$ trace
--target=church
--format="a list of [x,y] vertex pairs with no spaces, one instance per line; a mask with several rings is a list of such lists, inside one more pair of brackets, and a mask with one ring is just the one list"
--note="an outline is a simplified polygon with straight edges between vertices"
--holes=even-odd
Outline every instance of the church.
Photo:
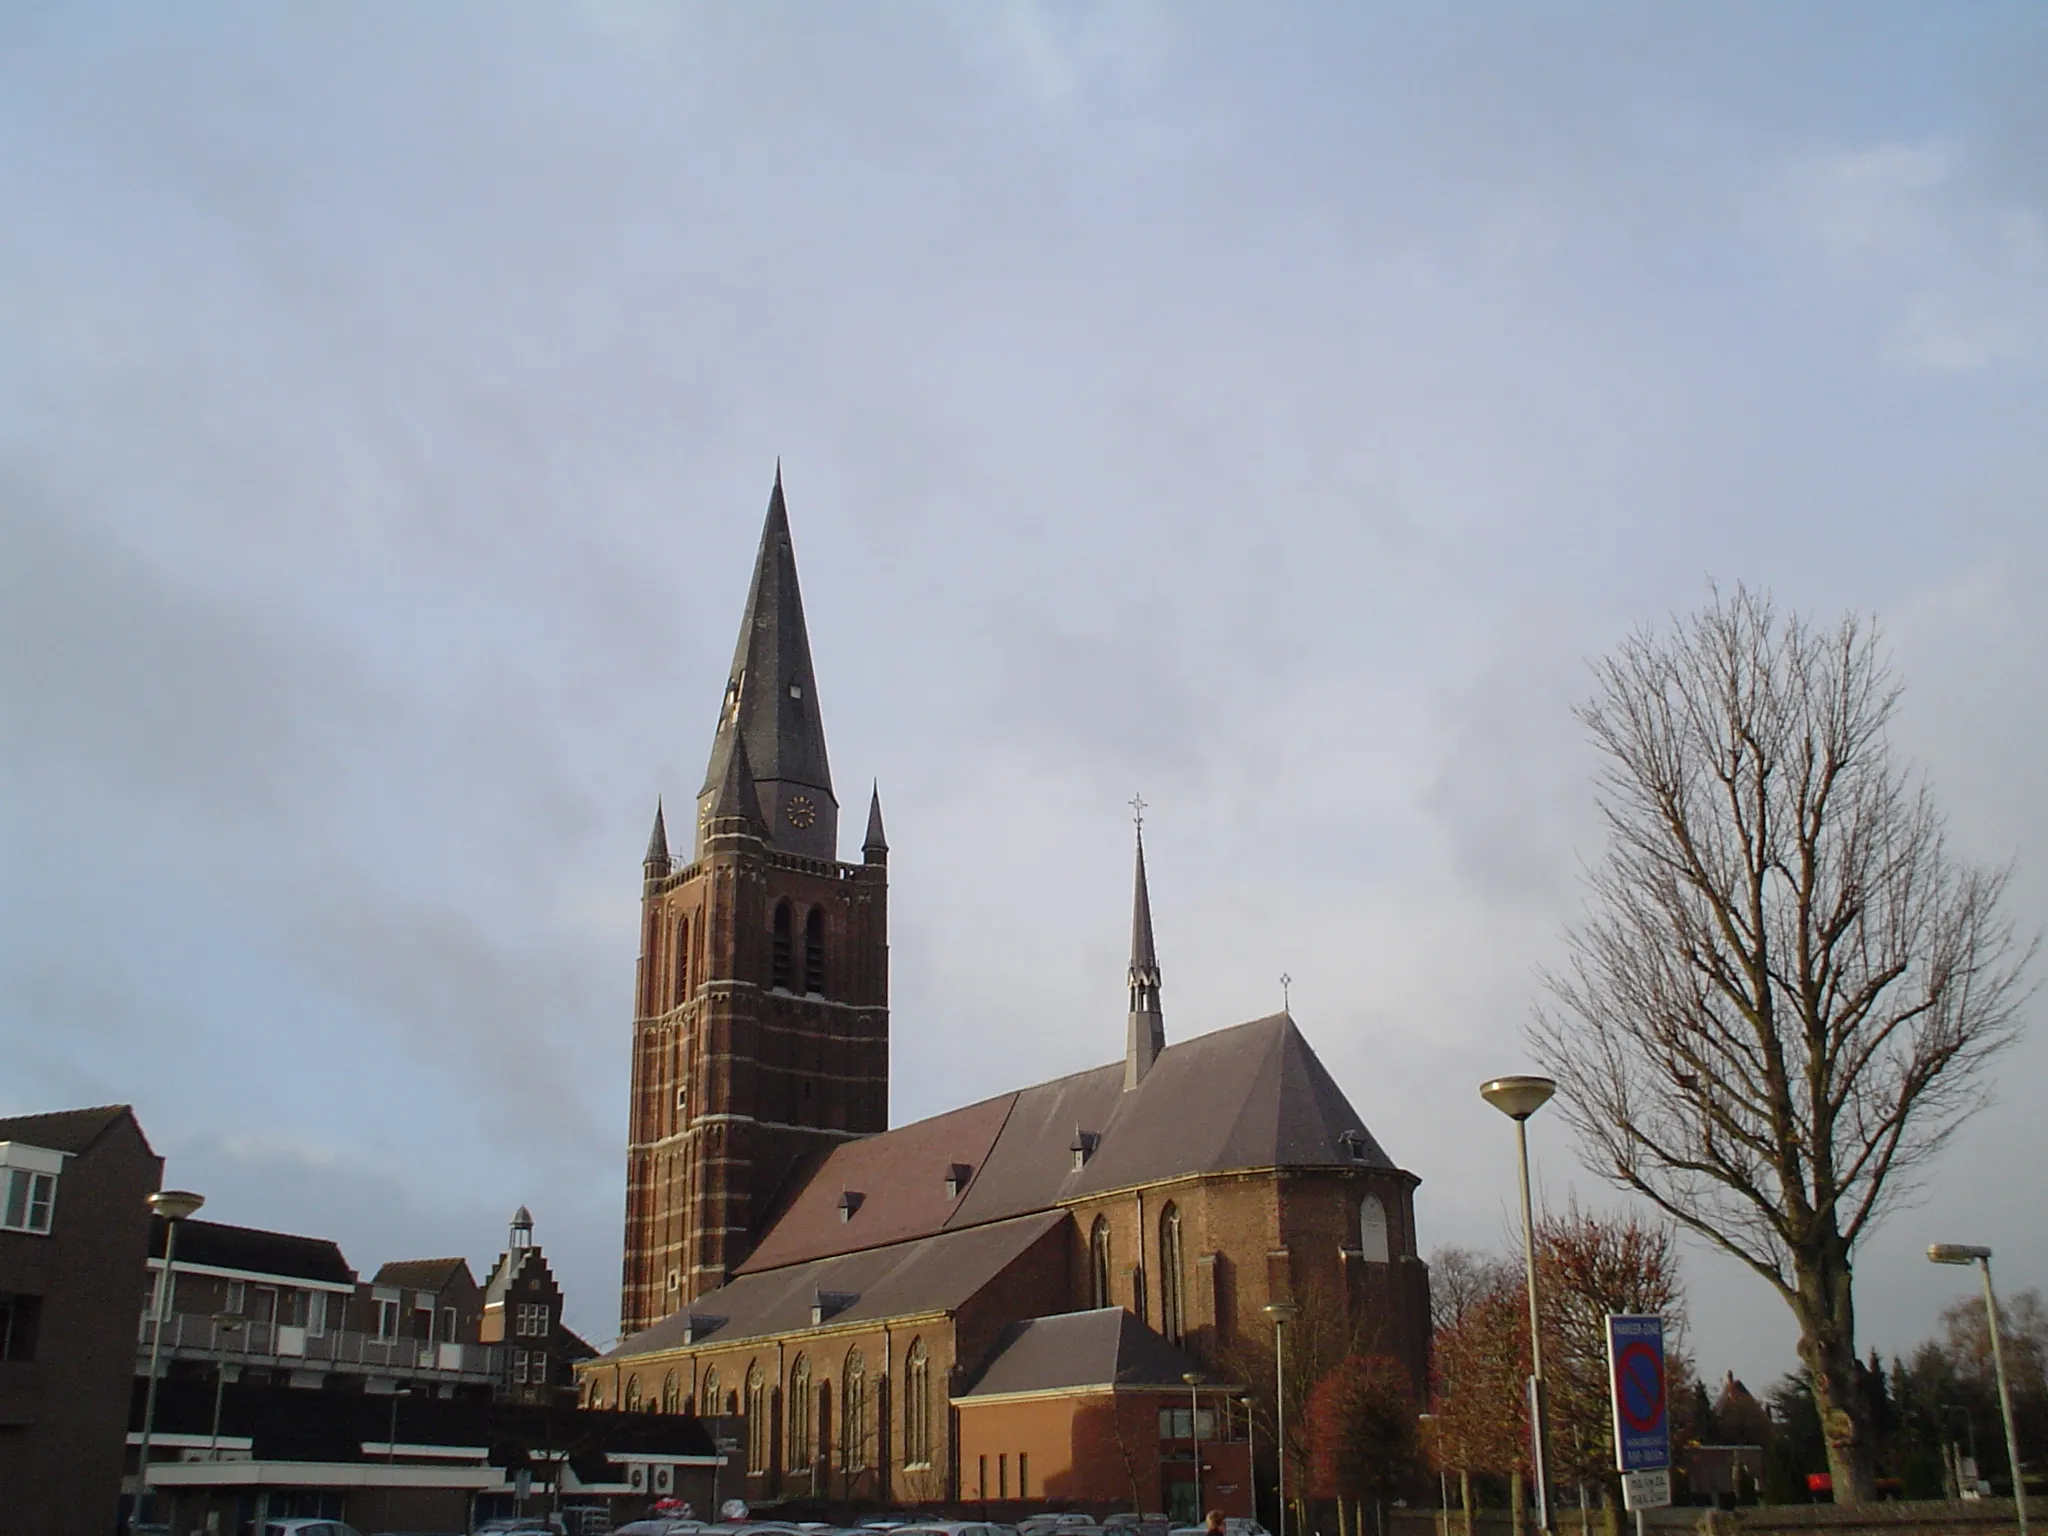
[[878,791],[869,799],[858,863],[841,861],[838,814],[779,468],[685,853],[678,855],[659,805],[645,861],[632,1057],[620,1343],[577,1369],[586,1405],[743,1420],[744,1461],[724,1485],[758,1502],[801,1497],[880,1502],[1045,1501],[1253,1514],[1255,1463],[1270,1467],[1276,1319],[1290,1372],[1355,1347],[1402,1361],[1421,1396],[1427,1376],[1429,1276],[1417,1253],[1412,1175],[1387,1156],[1287,1011],[1168,1044],[1140,827],[1122,1058],[893,1129],[889,1128],[888,849]]

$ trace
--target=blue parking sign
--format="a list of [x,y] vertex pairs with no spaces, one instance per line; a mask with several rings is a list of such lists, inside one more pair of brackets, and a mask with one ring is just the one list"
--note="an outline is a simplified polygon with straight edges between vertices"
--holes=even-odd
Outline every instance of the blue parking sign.
[[1617,1469],[1625,1473],[1667,1468],[1670,1463],[1669,1421],[1662,1317],[1657,1315],[1609,1314],[1608,1343]]

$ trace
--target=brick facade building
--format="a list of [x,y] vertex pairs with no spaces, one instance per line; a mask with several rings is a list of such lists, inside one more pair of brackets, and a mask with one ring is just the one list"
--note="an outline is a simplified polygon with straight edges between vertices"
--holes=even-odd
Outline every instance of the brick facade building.
[[132,1384],[137,1300],[144,1285],[150,1222],[148,1197],[160,1187],[161,1165],[128,1106],[110,1106],[0,1119],[0,1536],[37,1536],[56,1531],[108,1531],[116,1524]]
[[[1040,1379],[1049,1334],[1021,1328],[1026,1321],[1116,1309],[1144,1339],[1152,1376],[1176,1358],[1222,1391],[1216,1424],[1234,1424],[1227,1402],[1270,1381],[1269,1302],[1294,1302],[1308,1325],[1405,1362],[1420,1394],[1427,1375],[1428,1273],[1418,1257],[1413,1198],[1418,1180],[1388,1158],[1286,1012],[1168,1046],[1142,843],[1138,847],[1122,1059],[887,1131],[886,842],[875,798],[859,865],[835,863],[835,810],[779,474],[699,805],[692,860],[676,865],[659,809],[645,863],[633,1073],[621,1345],[578,1370],[586,1404],[746,1418],[746,1492],[920,1501],[985,1497],[1117,1501],[1169,1495],[1178,1440],[1153,1400],[1171,1380]],[[1108,1457],[1087,1425],[1119,1429],[1117,1456]],[[1038,1382],[994,1392],[988,1381]],[[1064,1432],[1073,1454],[1048,1452]]]

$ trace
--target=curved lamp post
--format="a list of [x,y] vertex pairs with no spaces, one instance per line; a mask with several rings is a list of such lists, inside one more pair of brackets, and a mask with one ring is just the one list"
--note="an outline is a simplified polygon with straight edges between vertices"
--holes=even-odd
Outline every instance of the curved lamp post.
[[1981,1246],[1951,1244],[1933,1244],[1926,1252],[1933,1263],[1965,1266],[1975,1263],[1980,1269],[1993,1359],[2008,1448],[2019,1536],[2028,1536],[2025,1481],[2021,1466],[2006,1369],[2003,1357],[1999,1316],[1990,1272],[1991,1248]]
[[1262,1310],[1274,1323],[1276,1343],[1276,1459],[1278,1498],[1278,1517],[1275,1536],[1286,1536],[1287,1514],[1285,1472],[1286,1447],[1285,1442],[1285,1401],[1284,1334],[1285,1324],[1297,1315],[1298,1309],[1293,1302],[1268,1303]]
[[150,1451],[159,1372],[162,1333],[173,1292],[175,1248],[178,1225],[204,1205],[204,1196],[189,1191],[165,1190],[147,1196],[152,1212],[166,1221],[164,1268],[157,1292],[152,1329],[150,1361],[139,1447],[137,1492],[130,1510],[129,1527],[132,1532],[141,1519],[141,1512],[150,1492]]
[[1515,1121],[1530,1330],[1532,1373],[1529,1382],[1529,1409],[1531,1428],[1531,1453],[1538,1528],[1547,1531],[1554,1529],[1548,1495],[1547,1391],[1541,1355],[1540,1316],[1525,1122],[1553,1097],[1557,1085],[1553,1079],[1527,1075],[1497,1078],[1480,1084],[1480,1097]]
[[[226,1360],[217,1360],[216,1383],[208,1457],[209,1462],[218,1462]],[[245,1326],[245,1320],[232,1314],[215,1314],[214,1319],[216,1348],[224,1358],[228,1344],[221,1341],[223,1335],[230,1344]]]

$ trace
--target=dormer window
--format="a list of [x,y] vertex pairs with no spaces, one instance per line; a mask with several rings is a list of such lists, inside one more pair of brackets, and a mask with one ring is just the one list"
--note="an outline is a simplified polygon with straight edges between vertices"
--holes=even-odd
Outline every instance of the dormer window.
[[945,1182],[946,1197],[950,1200],[957,1200],[964,1192],[972,1178],[973,1170],[972,1166],[964,1163],[953,1163],[948,1166]]
[[864,1201],[864,1193],[847,1189],[839,1198],[837,1206],[841,1223],[849,1222]]
[[860,1298],[857,1293],[821,1289],[814,1292],[811,1314],[811,1322],[813,1326],[821,1325],[854,1304]]
[[1070,1145],[1072,1160],[1072,1170],[1079,1171],[1084,1167],[1099,1143],[1099,1136],[1095,1133],[1077,1128],[1074,1138]]
[[1341,1148],[1349,1159],[1356,1162],[1366,1161],[1367,1157],[1365,1137],[1362,1131],[1355,1129],[1350,1129],[1341,1133],[1338,1139]]

